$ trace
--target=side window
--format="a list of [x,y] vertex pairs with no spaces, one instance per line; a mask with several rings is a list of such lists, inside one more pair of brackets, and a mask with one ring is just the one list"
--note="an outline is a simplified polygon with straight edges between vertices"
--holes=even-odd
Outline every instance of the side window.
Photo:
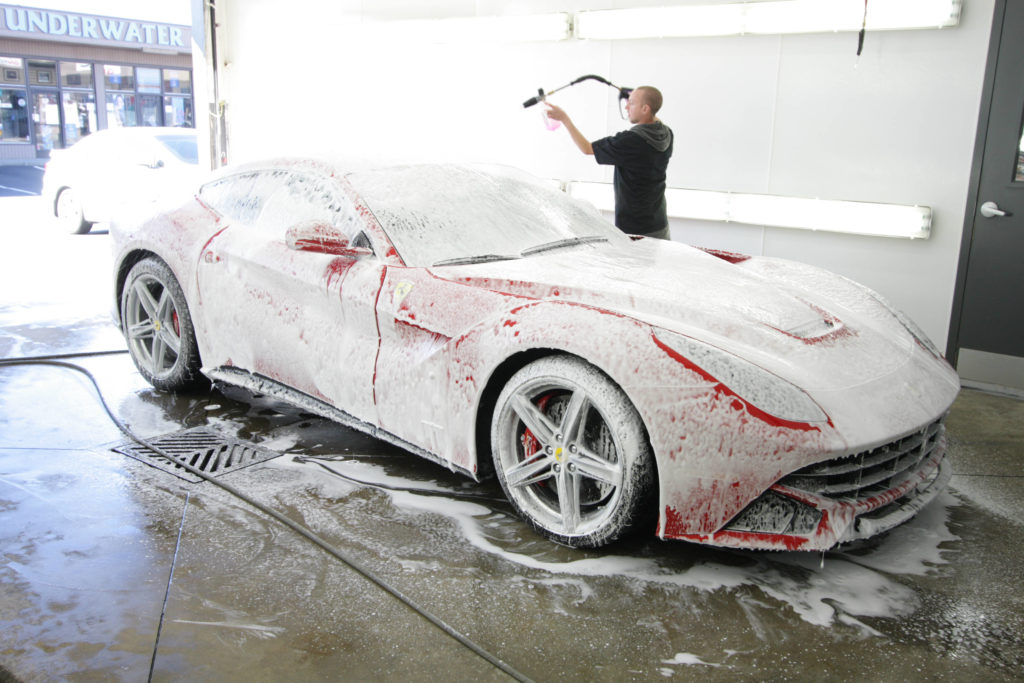
[[216,180],[204,185],[200,190],[200,198],[217,212],[230,219],[239,223],[253,225],[258,220],[268,197],[279,187],[285,174],[279,171],[245,173]]
[[333,185],[333,181],[308,174],[281,170],[267,170],[240,174],[212,181],[201,188],[199,195],[202,201],[219,213],[233,221],[260,232],[268,239],[283,240],[288,228],[300,222],[314,220],[335,226],[348,238],[353,246],[370,247],[369,238],[361,231],[363,225],[352,205]]
[[245,221],[258,215],[259,203],[251,200],[251,190],[255,182],[256,174],[244,174],[220,179],[206,184],[200,189],[199,196],[206,204],[222,215],[233,220]]
[[289,227],[304,221],[316,220],[335,226],[352,241],[359,231],[359,222],[349,201],[338,193],[329,180],[300,173],[287,173],[279,187],[268,198],[261,211],[258,222],[260,228],[282,236]]

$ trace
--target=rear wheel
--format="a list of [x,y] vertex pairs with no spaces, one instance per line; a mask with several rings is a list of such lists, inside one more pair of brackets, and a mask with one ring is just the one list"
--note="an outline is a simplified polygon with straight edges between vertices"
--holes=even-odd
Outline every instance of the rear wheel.
[[492,421],[492,452],[500,483],[518,512],[540,533],[559,543],[575,547],[597,547],[612,542],[630,530],[645,515],[653,488],[654,471],[650,449],[639,415],[621,389],[597,368],[575,357],[555,356],[535,361],[515,374],[500,394]]
[[130,271],[122,294],[121,305],[122,326],[131,356],[141,374],[157,389],[172,391],[192,389],[206,385],[206,379],[200,372],[201,364],[193,326],[182,289],[166,264],[154,257],[138,262]]
[[69,188],[62,189],[57,198],[55,207],[58,224],[67,232],[74,234],[86,234],[91,230],[92,224],[85,220],[81,205],[75,193]]

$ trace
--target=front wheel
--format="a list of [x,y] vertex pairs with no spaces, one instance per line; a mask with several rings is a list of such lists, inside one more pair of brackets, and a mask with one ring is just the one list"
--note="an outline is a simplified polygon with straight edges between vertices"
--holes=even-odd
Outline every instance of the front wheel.
[[206,381],[200,370],[201,364],[194,330],[182,288],[164,261],[149,257],[134,265],[129,273],[121,299],[121,313],[122,327],[131,356],[141,374],[157,389],[172,391],[194,389],[205,385]]
[[554,355],[529,364],[514,375],[499,395],[491,426],[492,451],[498,477],[505,492],[521,516],[540,533],[557,542],[574,547],[598,547],[616,540],[647,516],[654,480],[651,450],[638,413],[621,389],[598,369],[578,358]]

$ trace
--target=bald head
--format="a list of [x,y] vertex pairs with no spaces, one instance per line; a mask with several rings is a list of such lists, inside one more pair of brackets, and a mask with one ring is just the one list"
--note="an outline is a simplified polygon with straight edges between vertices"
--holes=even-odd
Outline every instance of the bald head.
[[640,99],[642,104],[645,104],[650,107],[651,115],[656,115],[662,106],[663,102],[663,97],[660,91],[656,88],[652,86],[640,86],[634,90]]
[[635,89],[630,93],[626,106],[629,122],[636,124],[648,124],[657,121],[655,116],[662,103],[662,97],[660,91],[651,86],[642,86]]

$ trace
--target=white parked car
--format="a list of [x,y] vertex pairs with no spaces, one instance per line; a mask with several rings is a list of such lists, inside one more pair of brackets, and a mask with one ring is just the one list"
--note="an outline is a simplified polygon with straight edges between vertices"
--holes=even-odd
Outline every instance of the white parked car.
[[178,197],[181,193],[193,190],[199,176],[196,130],[187,128],[140,127],[107,129],[90,134],[66,150],[54,150],[45,168],[42,193],[49,211],[69,233],[88,234],[93,224],[112,220],[115,216],[133,209],[153,210],[155,204]]

